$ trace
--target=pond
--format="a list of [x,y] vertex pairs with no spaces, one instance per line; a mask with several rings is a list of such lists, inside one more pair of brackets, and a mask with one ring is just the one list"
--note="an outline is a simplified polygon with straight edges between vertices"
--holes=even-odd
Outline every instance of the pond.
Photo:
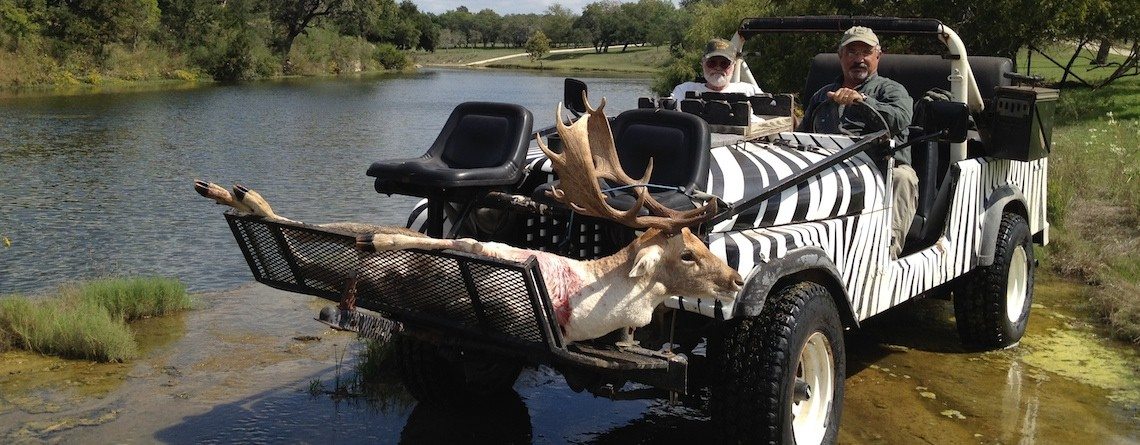
[[[518,103],[533,111],[536,129],[554,124],[554,111],[562,96],[562,76],[500,71],[431,69],[415,74],[339,80],[297,80],[170,90],[45,97],[0,97],[0,233],[12,240],[9,249],[0,245],[0,294],[44,292],[70,280],[117,274],[176,276],[195,291],[226,289],[251,279],[220,214],[224,210],[192,192],[195,178],[227,185],[237,182],[262,192],[280,214],[306,222],[356,221],[403,225],[415,199],[378,195],[365,171],[376,160],[421,155],[433,141],[453,107],[464,101],[492,101]],[[646,78],[587,78],[593,98],[607,97],[611,114],[636,106],[636,97],[650,95]]]
[[[530,108],[539,126],[553,123],[562,76],[483,70],[426,69],[419,73],[356,79],[303,80],[60,97],[12,97],[0,99],[0,233],[13,239],[11,248],[0,247],[0,294],[46,292],[69,280],[113,274],[177,275],[195,292],[200,306],[189,313],[135,323],[145,356],[130,364],[93,364],[13,352],[0,353],[0,442],[337,443],[704,443],[712,434],[701,406],[674,406],[663,400],[613,401],[571,391],[558,374],[542,368],[526,370],[509,396],[488,401],[475,412],[443,413],[418,405],[395,384],[378,400],[346,399],[309,389],[330,387],[349,375],[359,343],[312,320],[324,301],[255,284],[220,213],[224,210],[191,191],[196,178],[227,184],[237,181],[263,192],[281,215],[310,222],[351,220],[401,225],[414,199],[377,195],[364,171],[373,160],[418,155],[426,149],[454,105],[465,100],[514,101]],[[1140,365],[1135,348],[1107,340],[1082,310],[1081,287],[1043,276],[1027,335],[1015,349],[981,353],[963,351],[957,341],[948,300],[920,300],[869,320],[864,329],[847,334],[849,364],[841,443],[1138,443],[1140,435]],[[614,114],[649,92],[647,78],[587,78],[593,97],[606,96]]]

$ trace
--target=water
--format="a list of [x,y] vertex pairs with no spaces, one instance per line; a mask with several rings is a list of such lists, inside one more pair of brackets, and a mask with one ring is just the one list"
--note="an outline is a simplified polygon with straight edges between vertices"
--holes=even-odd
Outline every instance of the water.
[[[11,248],[0,247],[0,294],[42,292],[68,281],[106,275],[158,275],[179,277],[194,291],[226,289],[250,280],[250,274],[220,214],[224,210],[192,192],[192,180],[201,179],[226,185],[238,182],[260,191],[281,215],[309,222],[356,221],[403,225],[414,198],[379,196],[364,172],[373,161],[422,154],[435,138],[454,105],[473,100],[519,103],[534,112],[536,129],[554,124],[554,110],[561,99],[563,76],[507,72],[433,69],[414,74],[343,80],[300,80],[171,90],[58,97],[0,97],[0,234],[11,239]],[[649,94],[647,78],[585,78],[594,98],[607,97],[612,113],[636,106],[636,97]]]

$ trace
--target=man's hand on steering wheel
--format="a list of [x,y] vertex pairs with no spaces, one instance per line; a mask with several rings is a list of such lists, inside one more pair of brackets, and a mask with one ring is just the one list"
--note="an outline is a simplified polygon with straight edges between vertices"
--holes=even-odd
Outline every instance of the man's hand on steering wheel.
[[846,106],[854,103],[863,101],[866,97],[866,96],[856,90],[844,87],[832,92],[827,93],[828,98],[838,104]]

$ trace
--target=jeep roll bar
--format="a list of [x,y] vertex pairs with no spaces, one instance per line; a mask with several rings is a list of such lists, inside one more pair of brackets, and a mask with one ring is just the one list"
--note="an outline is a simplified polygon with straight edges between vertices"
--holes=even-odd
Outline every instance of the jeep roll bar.
[[[948,76],[954,101],[964,103],[974,112],[981,112],[984,107],[981,94],[968,61],[964,44],[953,30],[936,19],[856,16],[796,16],[788,17],[747,18],[742,20],[739,28],[732,41],[738,48],[742,48],[744,40],[762,33],[781,33],[798,32],[821,33],[841,33],[853,26],[864,26],[873,29],[877,35],[918,35],[925,34],[935,36],[945,44],[948,51],[941,56],[951,62],[951,71]],[[950,151],[950,163],[966,159],[966,143],[952,143]]]

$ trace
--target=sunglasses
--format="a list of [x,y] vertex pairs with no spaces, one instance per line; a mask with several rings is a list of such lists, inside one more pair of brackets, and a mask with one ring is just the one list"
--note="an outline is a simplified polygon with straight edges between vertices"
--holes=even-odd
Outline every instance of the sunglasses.
[[708,59],[703,63],[707,67],[717,69],[723,69],[727,68],[732,65],[732,61],[729,60],[723,57],[713,57]]

